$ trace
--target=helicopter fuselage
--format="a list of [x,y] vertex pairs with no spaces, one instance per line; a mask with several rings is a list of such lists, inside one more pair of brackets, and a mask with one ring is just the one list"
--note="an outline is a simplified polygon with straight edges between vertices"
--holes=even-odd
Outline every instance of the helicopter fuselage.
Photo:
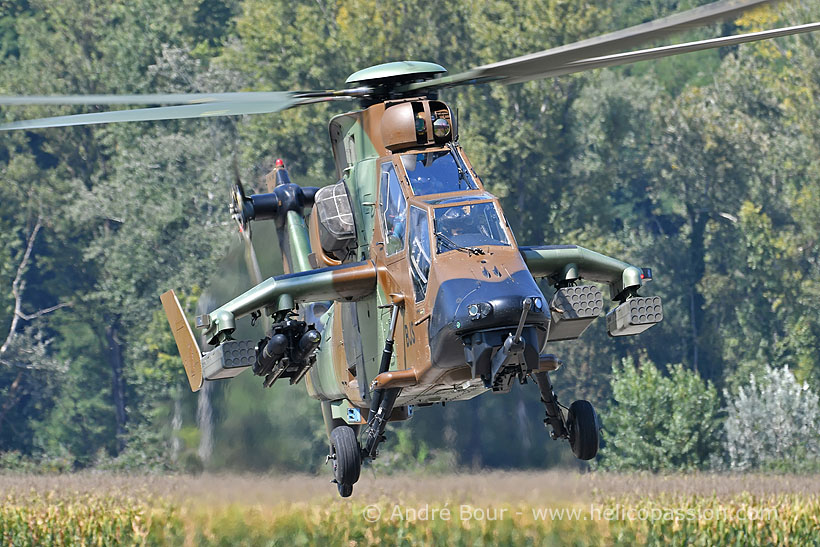
[[[497,197],[487,192],[454,137],[455,121],[451,110],[441,101],[419,98],[376,104],[362,111],[339,115],[330,122],[331,140],[341,181],[346,188],[356,227],[357,244],[343,256],[326,254],[319,238],[320,215],[314,214],[310,220],[312,260],[316,266],[332,266],[348,262],[372,260],[377,270],[377,291],[356,302],[334,302],[319,320],[324,335],[317,362],[306,378],[311,396],[328,402],[344,399],[357,408],[368,407],[370,383],[382,388],[401,387],[396,406],[423,405],[471,398],[489,390],[508,391],[510,382],[490,383],[490,359],[521,321],[526,298],[533,303],[525,318],[521,336],[531,358],[521,364],[525,373],[538,366],[540,349],[545,345],[550,316],[545,298],[526,265]],[[379,360],[388,334],[391,302],[398,299],[401,303],[394,334],[397,342],[388,375],[379,376]],[[437,136],[434,130],[437,123],[450,128]],[[398,115],[389,115],[397,107]]]
[[[648,271],[573,245],[519,247],[497,197],[487,192],[457,141],[457,123],[448,105],[432,98],[414,97],[378,102],[362,110],[339,115],[330,121],[330,136],[340,182],[321,188],[303,188],[291,183],[281,165],[269,180],[270,193],[238,198],[233,207],[241,221],[275,219],[287,274],[270,278],[196,321],[215,350],[183,359],[194,389],[198,389],[196,370],[201,365],[205,381],[232,377],[251,366],[268,387],[282,377],[296,384],[305,378],[309,395],[321,401],[327,428],[369,423],[363,410],[369,409],[371,421],[375,407],[389,392],[390,419],[407,419],[412,406],[468,399],[487,391],[508,392],[513,381],[555,370],[561,362],[544,351],[548,341],[576,339],[603,310],[603,297],[596,285],[575,286],[581,279],[609,284],[611,298],[621,303],[607,315],[607,330],[614,336],[638,334],[662,319],[660,303],[636,297]],[[274,319],[270,333],[251,353],[252,342],[232,340],[236,320],[244,315],[261,316],[263,311]],[[547,278],[555,290],[549,305],[535,279]],[[182,315],[177,306],[165,306],[170,318]],[[549,309],[556,300],[564,303],[555,316]],[[177,342],[193,347],[186,333]],[[305,223],[305,209],[312,211]]]
[[[335,116],[328,127],[339,181],[321,188],[293,185],[281,160],[267,180],[269,193],[246,196],[240,182],[235,185],[231,210],[244,234],[253,220],[274,220],[286,274],[258,282],[254,287],[195,321],[213,350],[201,354],[173,290],[161,296],[193,391],[204,382],[233,377],[250,367],[266,388],[287,377],[293,385],[305,380],[308,395],[320,401],[340,493],[349,496],[362,460],[376,459],[387,422],[410,418],[414,407],[469,399],[488,391],[507,393],[515,380],[536,382],[554,439],[568,439],[577,458],[590,459],[598,452],[597,419],[589,401],[575,401],[564,414],[548,375],[562,363],[545,349],[550,341],[577,339],[604,310],[602,290],[586,281],[607,284],[615,305],[605,316],[610,336],[637,335],[663,319],[660,299],[636,294],[652,272],[574,245],[519,246],[497,197],[488,192],[459,144],[457,121],[451,109],[433,95],[378,97],[361,110]],[[364,77],[379,89],[389,90],[418,76],[416,71],[439,70],[430,63],[401,63],[370,68],[349,78]],[[237,319],[248,315],[257,320],[264,314],[271,317],[267,336],[260,341],[234,340]],[[535,279],[545,279],[553,289],[548,300]],[[390,82],[391,73],[405,79]]]

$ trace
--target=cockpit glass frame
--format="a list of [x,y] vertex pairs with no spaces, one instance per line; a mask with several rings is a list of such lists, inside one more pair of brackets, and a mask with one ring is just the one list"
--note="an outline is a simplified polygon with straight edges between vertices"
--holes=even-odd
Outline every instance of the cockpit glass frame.
[[416,303],[425,300],[432,259],[430,240],[430,219],[429,210],[410,204],[409,209],[409,237],[408,254],[410,273],[413,284]]
[[467,250],[478,247],[491,246],[512,246],[512,241],[495,200],[478,200],[462,201],[456,204],[443,204],[432,208],[432,214],[437,254],[441,254],[454,250]]
[[392,161],[386,161],[381,164],[379,198],[382,228],[385,241],[385,251],[387,256],[395,255],[404,249],[405,241],[407,201],[402,191],[399,176]]
[[456,148],[447,148],[439,150],[405,153],[400,155],[400,162],[413,195],[420,196],[475,190],[480,190],[479,186]]

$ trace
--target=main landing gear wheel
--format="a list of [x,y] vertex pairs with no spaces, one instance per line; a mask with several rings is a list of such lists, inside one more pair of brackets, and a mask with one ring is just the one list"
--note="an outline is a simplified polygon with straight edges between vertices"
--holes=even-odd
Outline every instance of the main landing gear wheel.
[[330,437],[331,447],[331,460],[333,464],[334,477],[339,493],[343,497],[348,497],[352,494],[353,486],[359,479],[361,467],[361,458],[359,445],[355,431],[350,427],[346,425],[336,427],[331,433]]
[[571,404],[569,410],[567,418],[567,424],[570,446],[576,457],[582,460],[591,460],[596,456],[599,446],[599,435],[597,419],[595,411],[592,405],[587,400],[577,400]]

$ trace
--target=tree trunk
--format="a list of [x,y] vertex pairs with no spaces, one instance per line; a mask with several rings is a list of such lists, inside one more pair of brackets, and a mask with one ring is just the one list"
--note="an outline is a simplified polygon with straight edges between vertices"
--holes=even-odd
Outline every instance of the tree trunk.
[[112,372],[112,398],[115,409],[118,452],[125,448],[125,429],[127,418],[125,404],[125,389],[123,375],[123,347],[119,339],[119,321],[116,319],[108,324],[105,328],[106,344],[106,356]]
[[180,432],[182,425],[182,390],[179,386],[175,389],[173,397],[174,405],[174,410],[171,424],[172,428],[171,449],[171,460],[174,464],[178,463],[181,450],[181,445]]
[[[210,382],[205,381],[202,387],[198,393],[197,408],[197,425],[200,432],[200,440],[198,450],[198,454],[203,464],[207,466],[212,455],[214,443],[213,436],[213,411],[211,401],[213,386]],[[207,313],[214,308],[215,302],[213,295],[209,291],[205,291],[200,297],[197,303],[196,310],[197,315]],[[205,347],[207,343],[204,337],[200,336],[199,343],[201,347]]]
[[519,389],[517,390],[516,415],[519,435],[519,439],[521,440],[523,452],[528,453],[532,446],[532,441],[530,435],[530,416],[526,409],[525,398],[523,394],[523,390]]
[[198,455],[205,466],[210,460],[213,450],[213,416],[211,402],[211,393],[213,386],[210,382],[205,382],[198,393],[197,418],[198,427],[200,432],[200,441],[198,449]]
[[692,352],[692,368],[706,378],[710,377],[710,371],[701,370],[699,339],[704,311],[704,298],[697,288],[698,283],[702,280],[705,274],[705,252],[704,235],[707,218],[706,213],[689,210],[690,229],[690,247],[689,251],[690,269],[692,273],[689,298]]
[[19,399],[16,393],[20,385],[23,376],[23,372],[21,369],[18,373],[15,379],[12,383],[6,395],[6,399],[0,411],[0,432],[2,432],[4,422],[7,414],[13,407]]
[[470,456],[470,465],[473,471],[478,471],[483,467],[484,463],[481,441],[482,422],[478,414],[478,409],[476,406],[470,414],[469,423],[468,443]]

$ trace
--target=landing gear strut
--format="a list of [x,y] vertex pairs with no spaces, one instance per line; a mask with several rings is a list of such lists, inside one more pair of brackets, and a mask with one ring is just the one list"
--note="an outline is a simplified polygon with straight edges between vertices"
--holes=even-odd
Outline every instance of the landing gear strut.
[[379,443],[384,440],[384,432],[389,418],[392,412],[396,400],[402,388],[389,388],[391,389],[376,390],[374,396],[374,403],[371,409],[365,444],[362,451],[362,456],[366,458],[373,459],[377,456],[377,452]]
[[546,418],[544,422],[552,428],[550,435],[552,439],[567,439],[573,452],[577,458],[584,460],[592,460],[597,454],[599,443],[599,429],[597,416],[592,405],[588,401],[579,400],[572,403],[565,418],[547,372],[537,372],[533,374],[541,394],[541,400],[546,408]]
[[[401,388],[394,388],[384,389],[378,388],[373,390],[368,422],[367,436],[361,455],[364,458],[374,459],[377,455],[378,444],[384,440],[384,431]],[[386,339],[380,364],[379,375],[388,371],[394,348],[394,342],[393,337],[398,316],[399,306],[393,303],[388,338]]]

